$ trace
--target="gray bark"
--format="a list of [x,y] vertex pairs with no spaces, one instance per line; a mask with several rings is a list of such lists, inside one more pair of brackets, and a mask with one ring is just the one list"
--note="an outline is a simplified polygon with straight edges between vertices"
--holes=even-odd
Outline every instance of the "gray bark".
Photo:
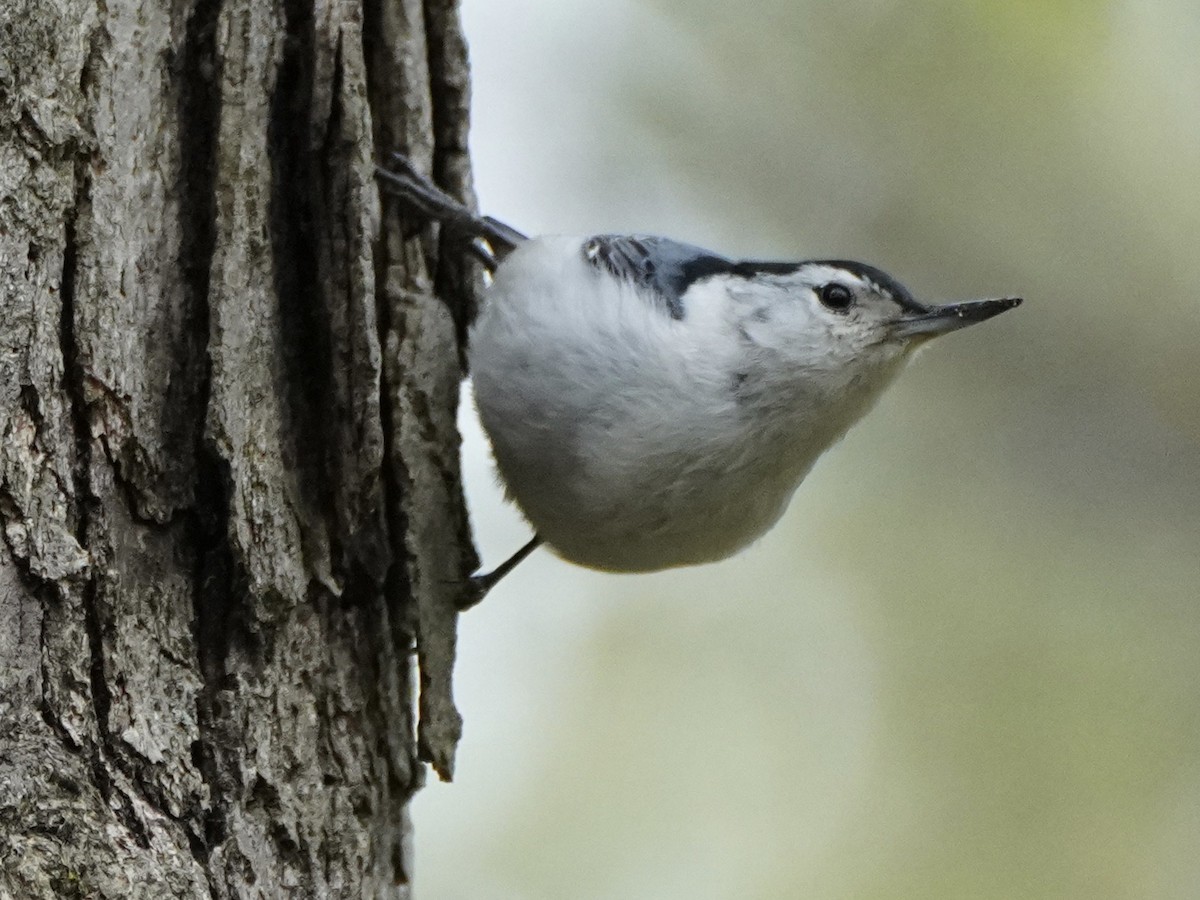
[[[449,190],[469,199],[466,54],[453,0],[279,0],[5,0],[0,9],[0,525],[0,897],[405,897],[412,872],[406,804],[423,779],[423,758],[448,778],[461,725],[450,692],[457,585],[474,564],[461,497],[455,424],[462,318],[473,283],[426,228],[380,200],[372,172],[378,148],[405,150]],[[414,638],[419,650],[420,718],[414,710]]]

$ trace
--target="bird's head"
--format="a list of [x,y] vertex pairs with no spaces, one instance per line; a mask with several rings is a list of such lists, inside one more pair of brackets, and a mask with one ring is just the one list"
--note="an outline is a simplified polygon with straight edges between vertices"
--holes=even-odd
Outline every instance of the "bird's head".
[[940,305],[922,304],[902,285],[882,271],[864,264],[841,260],[792,263],[739,262],[723,275],[725,294],[733,303],[726,309],[747,361],[744,388],[752,392],[757,380],[763,399],[793,397],[806,409],[844,403],[849,418],[860,416],[893,378],[913,351],[935,337],[984,321],[1021,304],[1018,298],[991,299]]
[[922,304],[900,283],[875,267],[848,261],[811,261],[799,263],[738,263],[725,288],[734,300],[734,322],[748,350],[778,357],[778,361],[801,367],[811,376],[823,371],[843,373],[850,378],[866,377],[874,369],[886,370],[932,338],[990,319],[1022,303],[1018,298],[990,299],[938,305]]

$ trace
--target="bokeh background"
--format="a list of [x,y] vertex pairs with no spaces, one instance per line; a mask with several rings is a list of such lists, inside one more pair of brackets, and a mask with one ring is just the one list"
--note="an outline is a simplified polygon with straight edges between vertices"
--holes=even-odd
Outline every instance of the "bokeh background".
[[[855,257],[885,268],[929,300],[1021,293],[1024,308],[930,347],[874,412],[816,466],[783,522],[761,543],[725,564],[648,576],[596,575],[538,553],[463,620],[457,695],[467,723],[454,785],[431,784],[415,801],[417,896],[439,900],[875,898],[1200,898],[1200,7],[1192,0],[770,0],[739,4],[709,0],[463,0],[474,63],[473,153],[482,208],[530,232],[658,231],[745,257]],[[501,498],[477,424],[463,418],[469,497],[481,552],[491,565],[525,542],[530,532]]]

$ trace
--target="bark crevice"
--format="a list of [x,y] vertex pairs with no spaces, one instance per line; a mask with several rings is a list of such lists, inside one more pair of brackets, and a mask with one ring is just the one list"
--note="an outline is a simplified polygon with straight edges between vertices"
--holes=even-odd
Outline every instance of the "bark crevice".
[[328,442],[320,438],[331,416],[332,351],[325,280],[327,276],[323,232],[329,217],[324,202],[326,176],[318,156],[318,135],[324,135],[319,110],[314,109],[315,41],[314,8],[309,0],[285,0],[281,5],[284,35],[269,112],[267,139],[272,170],[269,219],[275,289],[279,310],[284,425],[298,474],[296,484],[304,503],[327,521],[335,519]]
[[[115,782],[109,765],[121,766],[120,754],[114,752],[109,726],[111,694],[105,670],[104,627],[101,614],[93,544],[96,537],[92,519],[92,507],[95,500],[91,478],[95,447],[85,381],[87,377],[76,332],[80,241],[77,225],[90,206],[90,178],[87,159],[79,158],[74,166],[75,189],[74,202],[65,217],[60,285],[60,321],[59,346],[62,362],[62,386],[69,412],[74,440],[74,463],[72,471],[76,543],[89,555],[91,564],[77,584],[80,594],[89,659],[87,668],[89,693],[96,730],[96,740],[91,747],[67,747],[85,755],[96,787],[137,844],[144,849],[150,846],[149,837],[127,794]],[[43,705],[43,718],[54,720],[48,703]],[[55,733],[62,734],[61,728],[51,728]]]

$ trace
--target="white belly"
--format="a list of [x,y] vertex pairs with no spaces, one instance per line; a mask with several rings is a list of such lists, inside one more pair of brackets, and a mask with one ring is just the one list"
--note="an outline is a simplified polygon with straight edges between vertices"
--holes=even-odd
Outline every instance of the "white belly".
[[[508,491],[540,536],[561,556],[581,564],[614,571],[645,571],[723,559],[757,538],[779,518],[796,486],[827,442],[793,434],[765,435],[753,409],[737,401],[727,343],[705,345],[704,308],[690,309],[686,320],[676,321],[627,288],[586,266],[578,238],[540,238],[523,245],[501,266],[470,339],[470,362],[479,411]],[[563,282],[583,285],[573,296],[562,296]]]

